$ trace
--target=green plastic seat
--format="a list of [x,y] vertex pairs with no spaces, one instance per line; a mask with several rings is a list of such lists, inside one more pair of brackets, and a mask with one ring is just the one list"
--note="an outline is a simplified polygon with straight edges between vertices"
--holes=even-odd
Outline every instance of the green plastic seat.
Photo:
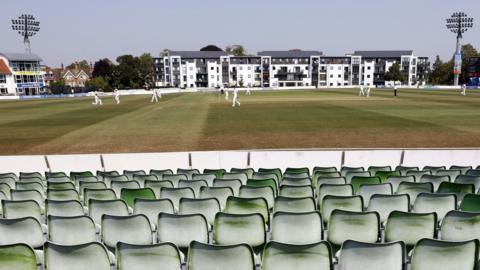
[[360,185],[375,184],[381,184],[380,178],[376,177],[366,176],[354,176],[351,180],[351,184],[353,188],[354,193],[357,193],[360,187]]
[[406,263],[406,250],[403,242],[381,243],[367,243],[349,240],[348,240],[343,243],[340,253],[338,264],[338,270],[363,270],[367,269],[372,270],[381,270],[385,269],[392,270],[403,270]]
[[476,176],[480,176],[480,170],[477,166],[477,169],[472,169],[467,171],[465,175]]
[[195,174],[200,174],[200,171],[197,169],[184,169],[178,168],[177,170],[177,174],[183,174],[187,176],[187,179],[192,179],[194,173]]
[[316,207],[315,201],[313,197],[309,197],[299,198],[279,196],[275,200],[274,208],[273,212],[288,212],[295,213],[308,212],[315,211]]
[[194,192],[195,197],[197,197],[200,195],[200,191],[201,187],[207,187],[208,185],[208,183],[204,180],[180,180],[178,184],[178,187],[181,188],[187,187],[192,189]]
[[371,173],[372,176],[375,176],[377,172],[391,172],[392,170],[391,166],[369,166],[367,170]]
[[456,183],[465,184],[472,184],[475,186],[475,190],[479,190],[480,188],[480,176],[475,176],[459,175],[455,180],[454,182]]
[[255,172],[253,168],[231,168],[230,173],[242,173],[246,174],[248,179],[252,177],[254,172]]
[[319,186],[323,184],[346,184],[346,180],[345,177],[335,176],[321,176],[317,178],[315,182],[315,179],[312,184],[318,189]]
[[44,197],[41,193],[36,190],[13,190],[12,188],[10,195],[11,199],[14,200],[33,200],[37,202],[43,209],[44,206],[44,202],[45,198]]
[[0,179],[3,178],[13,178],[14,180],[18,180],[18,176],[15,173],[11,172],[3,172],[5,173],[0,173]]
[[226,187],[230,188],[233,192],[235,196],[238,196],[239,190],[242,185],[241,181],[237,179],[222,180],[216,179],[215,179],[213,183],[213,187]]
[[340,196],[326,195],[323,200],[320,208],[323,220],[326,226],[330,222],[330,218],[333,211],[338,210],[343,210],[357,212],[362,212],[364,208],[363,200],[361,196]]
[[163,212],[173,214],[174,212],[174,207],[172,202],[168,199],[148,199],[134,198],[133,214],[141,214],[146,215],[154,229],[156,228],[159,213]]
[[161,188],[160,193],[160,197],[158,198],[165,199],[170,199],[174,205],[175,209],[177,209],[178,211],[179,206],[179,202],[181,198],[195,198],[194,191],[190,188]]
[[449,176],[450,180],[450,182],[454,182],[456,178],[460,175],[462,175],[462,171],[460,170],[440,170],[434,175],[441,176]]
[[107,250],[101,243],[95,242],[88,243],[79,245],[67,246],[55,244],[51,242],[47,242],[44,246],[45,265],[45,269],[52,270],[63,270],[67,269],[72,270],[110,270],[110,262]]
[[223,174],[227,172],[226,171],[225,169],[204,169],[203,172],[205,174],[215,174],[217,178],[222,178]]
[[309,177],[303,178],[294,178],[286,177],[282,180],[281,185],[299,186],[303,186],[308,185],[312,186],[312,182],[310,178]]
[[47,199],[45,203],[45,214],[46,216],[50,215],[62,217],[77,216],[84,215],[84,209],[82,205],[78,200],[62,201],[51,200]]
[[80,201],[80,197],[78,193],[75,189],[55,190],[49,190],[51,189],[47,190],[47,199],[51,200],[64,201],[68,201],[75,200]]
[[164,213],[160,213],[158,217],[157,242],[170,242],[176,245],[181,250],[186,250],[192,241],[197,241],[205,243],[208,243],[208,223],[204,216],[200,214],[178,215]]
[[73,181],[67,176],[63,176],[59,177],[48,177],[47,180],[47,184],[48,182],[55,183],[69,182],[69,181],[73,183]]
[[26,244],[35,249],[42,247],[44,240],[43,231],[40,222],[36,219],[32,217],[24,217],[22,218],[16,218],[0,219],[0,245],[9,245],[13,244],[22,243]]
[[215,244],[222,245],[246,244],[252,247],[256,253],[262,250],[266,241],[266,236],[265,221],[262,215],[256,213],[252,214],[233,214],[218,212],[215,218],[213,229],[213,240]]
[[160,265],[163,269],[174,270],[181,270],[181,260],[180,253],[177,247],[171,243],[166,243],[147,245],[135,245],[119,242],[116,247],[115,253],[116,255],[116,264],[118,270],[134,270],[138,269],[147,270],[158,270]]
[[397,166],[395,169],[395,171],[399,171],[401,175],[402,176],[406,176],[409,171],[419,171],[419,167],[411,166]]
[[332,258],[330,245],[326,242],[321,242],[304,245],[292,245],[271,241],[265,247],[262,262],[262,270],[288,270],[292,269],[301,270],[311,270],[309,269],[327,270],[332,268]]
[[313,173],[318,172],[338,172],[337,167],[329,166],[330,167],[315,166],[312,171]]
[[474,212],[480,212],[480,194],[466,194],[460,204],[459,209],[463,211]]
[[137,198],[146,199],[157,199],[153,190],[149,188],[122,188],[120,194],[121,194],[120,198],[126,202],[128,206],[133,208],[134,204],[134,200]]
[[35,182],[43,186],[45,186],[46,181],[45,181],[42,179],[38,177],[22,177],[16,182],[29,182],[27,183]]
[[378,213],[374,212],[353,212],[336,209],[331,214],[327,236],[327,240],[332,246],[334,252],[338,251],[343,243],[348,240],[351,240],[369,243],[375,243],[379,241],[380,237],[380,222]]
[[357,191],[356,195],[360,195],[363,199],[365,206],[368,207],[370,200],[372,196],[377,194],[386,195],[392,195],[392,188],[391,184],[387,183],[382,183],[384,184],[361,184],[358,191]]
[[410,207],[409,195],[405,194],[393,195],[389,195],[375,194],[370,197],[370,201],[368,206],[367,211],[374,211],[379,213],[381,223],[384,224],[387,220],[391,212],[395,211],[399,211],[408,212]]
[[428,171],[427,170],[432,172],[432,174],[436,174],[437,172],[441,170],[445,170],[447,168],[444,166],[424,166],[423,169],[424,171]]
[[224,208],[228,197],[232,196],[234,195],[233,190],[229,187],[202,187],[200,191],[200,198],[204,199],[205,198],[214,198],[218,200],[222,209]]
[[145,181],[149,180],[150,181],[158,181],[158,177],[155,175],[150,175],[152,174],[146,175],[142,175],[134,174],[133,177],[133,181],[134,181],[138,182],[140,187],[145,187]]
[[392,186],[392,190],[394,193],[397,192],[399,184],[402,182],[415,182],[415,177],[413,176],[389,176],[386,181],[386,183],[390,183]]
[[106,248],[114,249],[118,242],[142,245],[153,244],[153,239],[150,222],[145,215],[139,214],[128,216],[114,216],[106,214],[102,216],[101,223],[101,236],[102,242],[108,247]]
[[90,199],[99,200],[114,200],[117,198],[115,192],[111,189],[97,189],[85,188],[83,197],[84,197],[84,205],[87,207]]
[[112,181],[110,185],[112,190],[114,191],[118,199],[119,198],[121,197],[121,190],[127,188],[133,189],[137,189],[141,187],[140,186],[138,182],[133,180],[129,181]]
[[450,241],[467,241],[473,239],[480,239],[480,212],[467,212],[454,210],[447,213],[444,218],[441,224],[441,235],[440,239]]
[[410,198],[410,202],[412,206],[415,201],[418,194],[423,193],[433,193],[433,184],[431,183],[421,183],[413,182],[415,183],[409,182],[401,182],[398,187],[396,193],[397,194],[408,194]]
[[70,178],[73,179],[74,179],[79,176],[82,177],[89,176],[87,177],[94,176],[94,174],[90,171],[71,171],[70,174]]
[[390,177],[395,176],[401,176],[400,172],[398,171],[377,171],[375,174],[376,177],[379,177],[381,182],[384,183],[388,181],[386,180]]
[[105,177],[113,176],[117,176],[120,175],[118,171],[98,171],[97,169],[96,176],[100,178],[98,179],[104,181]]
[[84,190],[88,188],[89,189],[107,189],[107,187],[105,183],[101,181],[93,182],[83,182],[83,181],[79,183],[79,193],[82,197],[84,194]]
[[461,202],[463,199],[465,195],[475,193],[475,186],[472,184],[451,183],[449,183],[451,182],[442,182],[439,187],[437,191],[437,193],[453,193],[457,196],[457,200]]
[[342,177],[340,172],[337,171],[333,172],[329,172],[318,171],[314,172],[312,177],[312,181],[315,185],[317,183],[319,178]]
[[219,201],[215,198],[194,199],[190,198],[181,198],[179,205],[179,214],[184,215],[196,214],[200,214],[204,216],[207,220],[208,224],[213,225],[216,213],[221,212],[221,207]]
[[310,185],[298,186],[282,185],[280,188],[280,192],[279,194],[280,196],[296,198],[311,197],[315,196],[314,195],[314,190],[312,186]]
[[5,184],[9,186],[11,188],[9,189],[14,189],[16,186],[16,182],[17,182],[15,178],[9,177],[0,177],[0,184]]
[[319,188],[317,192],[317,204],[321,207],[324,197],[328,195],[339,196],[353,196],[353,189],[352,185],[348,184],[324,184],[319,187]]
[[47,218],[48,230],[47,237],[48,241],[63,245],[75,245],[87,243],[96,241],[96,230],[94,221],[90,217],[82,215],[83,216],[72,216],[68,217],[48,216]]
[[283,174],[292,173],[305,173],[309,174],[310,172],[309,168],[307,167],[299,167],[295,168],[293,167],[289,167],[285,169],[285,173]]
[[272,219],[271,240],[283,243],[297,245],[310,244],[320,242],[323,238],[323,222],[319,211],[314,211],[312,212],[297,213],[281,212],[275,212]]
[[133,180],[134,179],[134,175],[146,175],[146,172],[143,170],[124,170],[123,173],[123,175],[127,176],[129,180]]
[[76,176],[74,182],[76,187],[80,187],[82,183],[93,182],[93,183],[98,182],[104,184],[106,189],[106,185],[102,180],[101,182],[97,176]]
[[257,213],[263,216],[265,222],[269,224],[269,210],[267,202],[264,198],[246,198],[234,197],[232,196],[227,198],[224,210],[225,213],[236,214],[252,214]]
[[193,241],[188,250],[188,254],[187,269],[192,270],[220,270],[224,269],[235,270],[255,270],[255,264],[254,255],[251,247],[244,244],[223,246],[219,245],[211,245]]
[[438,219],[436,213],[417,213],[394,211],[390,215],[385,226],[385,242],[403,241],[406,245],[407,251],[410,251],[421,238],[435,238],[436,234],[436,228]]
[[202,180],[206,181],[209,187],[212,187],[213,185],[214,179],[215,181],[216,175],[214,174],[195,174],[192,176],[192,180]]
[[283,175],[282,180],[288,178],[295,179],[299,179],[310,178],[310,174],[308,172],[298,173],[289,173],[285,172]]
[[445,175],[444,176],[434,175],[423,175],[418,182],[428,182],[433,184],[434,191],[438,189],[438,188],[442,182],[450,182],[450,177]]
[[144,186],[146,187],[144,188],[149,188],[153,190],[155,194],[155,195],[158,199],[160,196],[160,192],[161,188],[166,188],[164,187],[170,188],[174,188],[174,186],[172,182],[167,180],[162,180],[156,181],[146,180]]
[[453,165],[448,169],[453,170],[460,170],[462,175],[466,174],[467,171],[473,168],[471,167],[473,166],[465,166],[457,165]]
[[96,224],[101,224],[102,220],[102,215],[128,216],[129,214],[128,208],[126,204],[123,200],[118,199],[110,200],[101,200],[89,199],[89,216],[93,219]]
[[249,179],[247,182],[247,186],[257,186],[255,187],[262,186],[270,186],[273,190],[275,195],[278,194],[278,188],[277,184],[274,179]]
[[41,207],[36,201],[32,200],[20,200],[22,201],[2,200],[2,207],[3,217],[8,219],[28,217],[32,217],[41,222],[41,217],[43,212]]
[[[41,194],[45,194],[45,187],[42,185],[36,182],[16,182],[15,189],[18,190],[35,190],[39,192]],[[2,187],[2,191],[6,192],[8,190],[5,186],[3,189]],[[4,185],[3,183],[2,185]]]
[[4,245],[0,246],[0,270],[13,270],[11,269],[20,270],[36,270],[37,268],[36,256],[34,250],[29,246],[25,244],[18,244]]
[[62,177],[68,177],[66,173],[65,172],[61,172],[59,171],[57,172],[45,172],[45,178],[49,178]]
[[76,189],[74,182],[69,181],[71,182],[47,182],[47,189],[52,190],[59,190],[72,189]]
[[156,169],[151,169],[149,173],[150,175],[154,175],[157,176],[158,180],[163,180],[163,175],[170,175],[174,174],[173,170],[169,169],[158,170]]
[[115,181],[120,182],[125,182],[132,181],[125,175],[117,175],[115,176],[105,176],[103,180],[103,182],[108,186],[106,187],[111,187],[111,183]]
[[[276,176],[276,180],[279,181],[282,179],[282,173],[281,169],[277,168],[259,168],[258,171],[258,173],[269,174],[275,174]],[[251,177],[254,178],[254,176]],[[255,173],[254,174],[255,176]]]
[[274,190],[269,186],[241,186],[239,192],[239,197],[244,198],[263,198],[267,201],[268,209],[272,209],[274,204],[275,196]]
[[37,177],[42,179],[43,177],[41,173],[39,172],[20,172],[19,174],[19,178],[26,177]]
[[340,173],[341,171],[341,176],[346,177],[347,173],[354,172],[363,172],[365,171],[363,167],[351,167],[345,166],[341,168]]
[[419,182],[422,176],[425,175],[432,175],[432,172],[429,170],[417,170],[413,171],[408,171],[406,175],[407,176],[414,176],[416,182]]
[[348,172],[346,176],[345,176],[347,183],[351,184],[353,179],[353,178],[358,177],[364,177],[369,178],[371,177],[371,173],[369,171],[366,171],[362,172]]
[[241,181],[243,185],[246,185],[248,179],[249,179],[247,174],[245,173],[224,173],[221,178],[222,179],[237,179]]
[[421,239],[417,244],[412,254],[411,265],[411,270],[469,270],[474,269],[478,259],[478,240],[474,240],[462,242],[451,242],[428,239]]
[[417,196],[413,209],[413,212],[418,213],[428,213],[435,212],[437,215],[438,221],[441,221],[448,212],[457,208],[457,200],[455,194],[449,194],[427,193],[422,193]]

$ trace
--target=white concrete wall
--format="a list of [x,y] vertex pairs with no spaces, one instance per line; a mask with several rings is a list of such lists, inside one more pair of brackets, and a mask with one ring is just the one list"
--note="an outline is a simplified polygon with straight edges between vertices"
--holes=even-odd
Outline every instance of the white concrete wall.
[[452,165],[469,165],[475,167],[480,165],[480,150],[406,150],[404,158],[404,166],[416,166],[423,167],[428,165],[433,166],[446,166],[448,167]]
[[250,164],[253,169],[264,168],[280,168],[283,170],[288,167],[308,167],[311,169],[316,166],[334,166],[340,169],[341,161],[342,151],[255,151],[251,153],[251,159]]
[[13,172],[17,174],[17,176],[19,172],[41,172],[42,174],[46,171],[48,171],[44,156],[40,155],[33,155],[29,156],[0,156],[0,172]]
[[232,168],[247,168],[247,161],[248,151],[210,151],[206,152],[191,152],[192,162],[192,167],[201,170],[208,168],[211,169],[220,168],[224,168],[228,170]]
[[372,60],[371,62],[366,61],[363,63],[364,71],[362,75],[363,77],[363,85],[366,86],[373,86],[374,80],[374,74],[375,64]]
[[94,172],[98,170],[103,170],[101,164],[100,155],[96,154],[84,154],[82,155],[48,155],[47,158],[52,172],[57,172],[62,171],[68,174],[72,171],[90,171]]
[[345,161],[344,166],[357,167],[363,167],[366,169],[370,166],[391,166],[393,170],[400,163],[401,155],[402,150],[353,150],[351,151],[345,151]]
[[215,62],[207,62],[208,82],[209,87],[213,88],[215,87],[219,87],[221,84],[221,65]]
[[144,170],[148,171],[151,169],[171,169],[175,170],[178,168],[189,168],[188,156],[188,152],[173,152],[171,153],[144,153],[122,154],[107,154],[103,155],[105,169],[108,171],[113,170],[117,170],[120,172],[124,170]]

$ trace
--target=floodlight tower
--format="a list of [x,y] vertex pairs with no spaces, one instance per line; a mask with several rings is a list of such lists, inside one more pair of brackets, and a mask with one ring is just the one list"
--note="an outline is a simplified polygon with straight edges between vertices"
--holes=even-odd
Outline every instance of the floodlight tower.
[[464,12],[456,12],[451,15],[451,17],[446,19],[446,28],[457,35],[456,51],[454,57],[454,71],[453,69],[454,77],[454,85],[457,86],[459,85],[459,77],[461,73],[462,62],[461,47],[461,40],[464,34],[468,29],[473,27],[473,18],[469,18]]
[[26,14],[22,14],[22,15],[17,18],[19,19],[12,19],[12,29],[22,35],[24,39],[24,43],[26,48],[27,53],[31,54],[30,42],[29,38],[35,35],[39,32],[40,28],[40,22],[36,20],[34,16],[32,15]]

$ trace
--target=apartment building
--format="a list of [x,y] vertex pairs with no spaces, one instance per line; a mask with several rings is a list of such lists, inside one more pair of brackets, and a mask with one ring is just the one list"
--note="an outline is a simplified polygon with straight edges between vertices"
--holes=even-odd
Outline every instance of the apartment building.
[[220,51],[172,51],[166,56],[154,59],[154,68],[157,87],[171,87],[194,88],[202,87],[213,88],[221,86],[287,88],[342,87],[349,87],[357,85],[374,86],[385,86],[385,73],[395,63],[399,63],[406,79],[401,83],[406,86],[413,86],[426,80],[429,69],[428,58],[415,56],[412,51],[356,51],[352,54],[347,54],[343,56],[328,56],[319,51],[313,51],[291,50],[292,51],[261,51],[257,55],[239,56],[228,55]]

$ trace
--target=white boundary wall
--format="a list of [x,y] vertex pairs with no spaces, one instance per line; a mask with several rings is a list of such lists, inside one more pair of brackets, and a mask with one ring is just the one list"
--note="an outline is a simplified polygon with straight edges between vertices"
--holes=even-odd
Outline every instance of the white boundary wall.
[[66,172],[77,171],[116,170],[120,172],[124,170],[141,170],[159,169],[196,168],[202,170],[206,168],[222,168],[229,169],[233,167],[240,168],[251,167],[255,169],[262,168],[279,168],[283,170],[288,167],[307,167],[311,169],[316,166],[333,166],[339,168],[343,166],[381,166],[388,165],[394,168],[399,165],[422,167],[428,165],[436,166],[467,165],[475,167],[480,165],[480,149],[411,149],[407,150],[383,149],[355,149],[351,150],[333,149],[331,150],[282,150],[222,151],[184,152],[150,153],[98,154],[62,155],[0,156],[0,172],[29,172],[62,171]]

